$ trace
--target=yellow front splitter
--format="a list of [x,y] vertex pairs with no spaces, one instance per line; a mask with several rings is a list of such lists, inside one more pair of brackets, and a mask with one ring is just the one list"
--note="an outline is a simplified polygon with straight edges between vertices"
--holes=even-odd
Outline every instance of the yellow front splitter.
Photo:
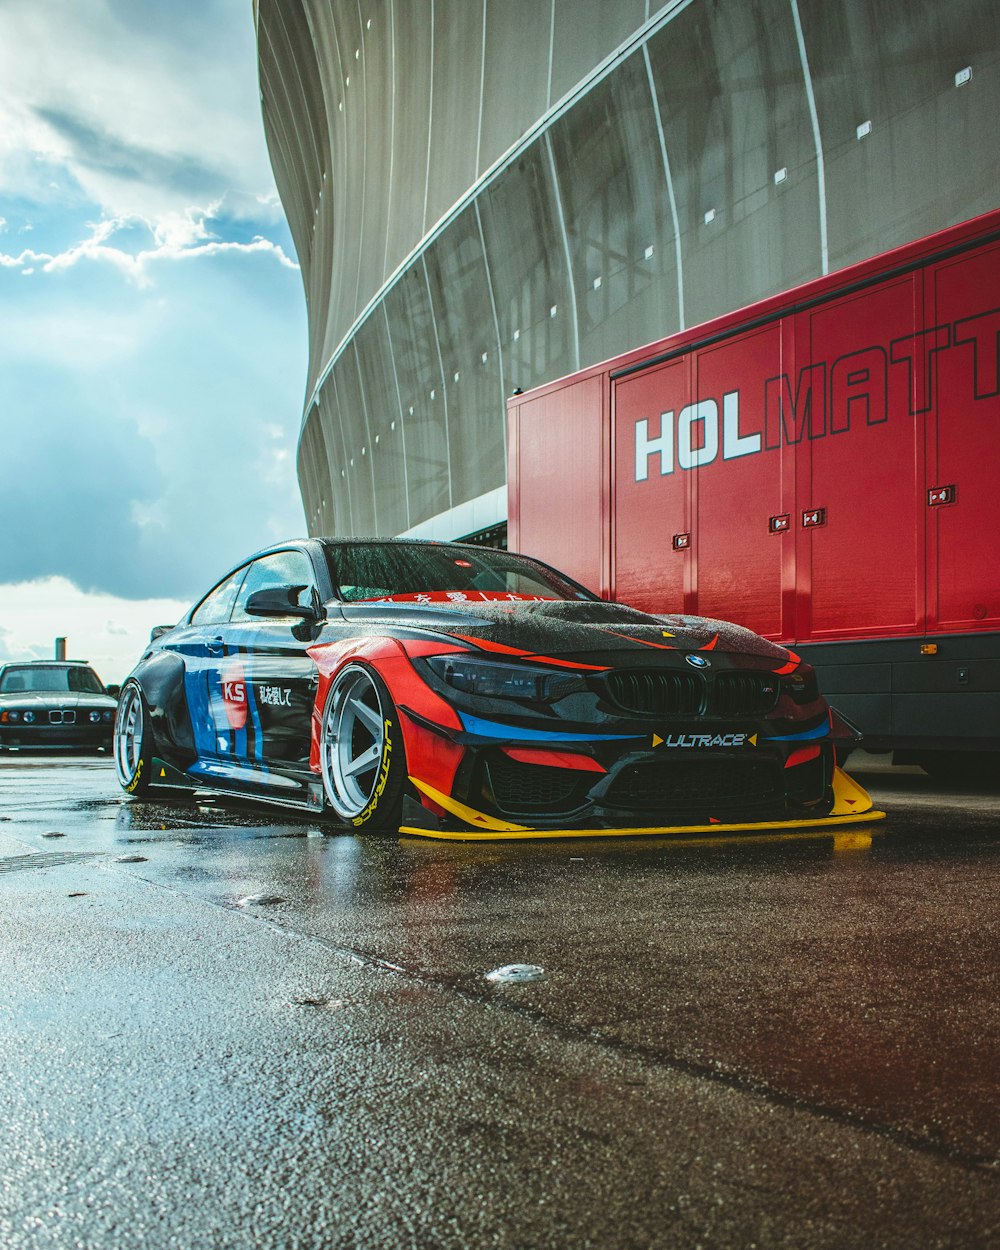
[[536,829],[524,828],[519,830],[491,831],[472,830],[454,831],[431,830],[412,826],[401,826],[399,833],[432,839],[464,841],[498,841],[520,839],[590,838],[597,837],[609,838],[674,835],[750,833],[799,830],[821,830],[826,827],[864,824],[885,819],[886,812],[873,811],[866,814],[805,820],[747,823],[725,823],[701,825],[598,829],[581,828],[568,830]]
[[442,830],[402,825],[399,833],[433,839],[464,841],[498,841],[502,840],[649,836],[778,832],[797,830],[818,830],[870,823],[886,819],[886,812],[874,810],[871,798],[860,785],[837,768],[834,777],[834,806],[830,815],[825,817],[776,821],[727,823],[717,822],[695,825],[609,828],[536,829],[491,817],[467,806],[413,777],[410,781],[436,804],[471,827],[458,830]]

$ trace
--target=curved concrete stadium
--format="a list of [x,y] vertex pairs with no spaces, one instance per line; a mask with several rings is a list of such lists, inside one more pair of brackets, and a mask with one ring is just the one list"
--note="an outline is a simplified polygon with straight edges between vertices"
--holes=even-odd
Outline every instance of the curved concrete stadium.
[[1000,7],[992,0],[456,0],[255,0],[263,117],[276,179],[301,262],[311,348],[297,469],[310,533],[455,537],[498,532],[505,518],[505,397],[994,208],[1000,197]]

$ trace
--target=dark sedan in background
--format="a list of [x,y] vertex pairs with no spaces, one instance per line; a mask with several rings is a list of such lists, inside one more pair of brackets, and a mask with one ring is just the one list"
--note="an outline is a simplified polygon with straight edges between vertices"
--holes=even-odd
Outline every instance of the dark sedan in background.
[[110,747],[117,700],[115,687],[106,688],[90,665],[79,661],[35,661],[0,665],[0,748],[72,748],[96,750]]

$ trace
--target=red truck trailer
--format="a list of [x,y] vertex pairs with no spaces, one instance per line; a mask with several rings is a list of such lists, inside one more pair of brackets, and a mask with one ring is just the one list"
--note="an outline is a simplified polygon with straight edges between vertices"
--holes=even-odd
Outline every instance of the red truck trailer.
[[1000,762],[1000,238],[1000,210],[829,275],[760,303],[512,398],[508,407],[509,544],[543,558],[610,598],[648,610],[728,618],[789,645],[815,666],[826,695],[864,734],[866,747],[947,775],[977,775]]

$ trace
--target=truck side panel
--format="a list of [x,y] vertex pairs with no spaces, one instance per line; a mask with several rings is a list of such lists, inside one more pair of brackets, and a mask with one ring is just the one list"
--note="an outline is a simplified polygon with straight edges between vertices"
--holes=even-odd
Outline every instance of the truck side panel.
[[[798,584],[800,613],[788,638],[824,640],[918,633],[924,628],[925,604],[924,563],[926,505],[923,499],[925,423],[929,418],[910,381],[913,337],[924,327],[921,312],[923,277],[919,272],[827,304],[797,318],[798,357],[822,379],[826,410],[815,418],[812,436],[797,444],[796,453],[802,459],[796,526],[803,555]],[[804,529],[801,514],[821,510],[823,523]]]
[[696,352],[694,359],[695,394],[700,403],[717,406],[718,449],[713,460],[691,473],[697,511],[692,556],[695,563],[696,611],[701,615],[735,620],[768,637],[779,638],[794,629],[795,596],[786,590],[796,585],[794,533],[772,529],[771,519],[794,511],[794,457],[787,445],[770,452],[764,449],[765,398],[768,379],[781,374],[788,347],[785,324],[779,322]]
[[511,405],[509,456],[509,543],[512,549],[541,557],[595,591],[608,593],[610,528],[608,511],[610,459],[606,377],[593,376]]
[[617,384],[614,391],[613,560],[612,596],[616,599],[646,610],[683,612],[695,610],[689,543],[692,529],[691,475],[676,469],[675,416],[692,402],[690,359],[683,357]]
[[949,349],[937,355],[938,420],[931,433],[927,488],[955,486],[955,501],[927,509],[934,525],[931,576],[931,630],[1000,629],[1000,475],[997,470],[1000,433],[1000,244],[938,264],[933,272],[934,323],[947,329],[951,340]]
[[562,565],[596,589],[651,612],[684,611],[728,618],[791,645],[815,665],[830,699],[862,728],[872,748],[900,750],[923,762],[936,751],[935,767],[955,749],[1000,752],[1000,210],[813,283],[548,386],[511,409],[525,442],[512,461],[511,530],[523,548]]

